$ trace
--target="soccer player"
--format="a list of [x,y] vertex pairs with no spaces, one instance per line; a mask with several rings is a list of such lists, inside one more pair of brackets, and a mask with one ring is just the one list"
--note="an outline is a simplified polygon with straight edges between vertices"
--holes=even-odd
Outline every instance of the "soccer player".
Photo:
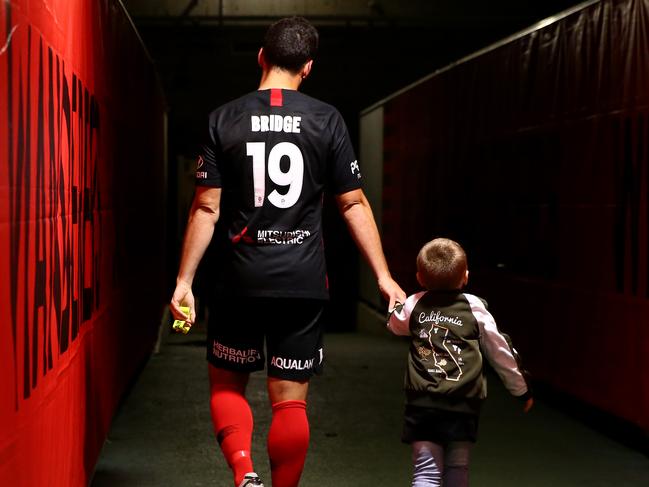
[[[177,283],[170,306],[173,317],[192,323],[196,317],[191,286],[197,267],[213,235],[216,222],[222,218],[229,242],[223,258],[226,290],[225,303],[209,315],[207,351],[213,424],[221,449],[234,474],[235,487],[264,485],[255,473],[250,455],[253,418],[244,393],[250,372],[267,367],[267,386],[273,413],[267,444],[274,487],[298,486],[310,438],[306,407],[309,378],[320,370],[324,358],[320,317],[328,294],[321,220],[323,191],[331,192],[356,244],[374,272],[380,290],[392,309],[396,301],[404,301],[406,296],[389,272],[369,203],[361,190],[361,172],[343,120],[335,108],[296,91],[310,73],[318,43],[318,31],[302,17],[281,19],[269,27],[257,58],[262,71],[259,89],[214,110],[209,116],[208,141],[198,161],[195,195],[186,232]],[[189,317],[180,312],[181,304],[191,308]]]

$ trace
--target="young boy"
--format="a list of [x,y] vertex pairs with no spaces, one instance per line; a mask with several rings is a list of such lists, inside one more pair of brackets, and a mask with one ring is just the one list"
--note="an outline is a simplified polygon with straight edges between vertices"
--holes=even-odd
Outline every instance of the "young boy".
[[524,411],[528,412],[533,403],[529,386],[518,362],[518,356],[506,335],[500,333],[483,299],[461,291],[468,281],[467,255],[459,244],[449,239],[439,238],[426,243],[417,256],[417,280],[426,290],[408,297],[403,305],[398,304],[389,316],[388,327],[394,334],[411,336],[411,343],[405,380],[406,402],[403,441],[412,444],[414,469],[412,487],[427,487],[431,486],[458,487],[468,486],[468,469],[470,448],[476,440],[480,406],[486,395],[486,379],[484,373],[483,354],[496,371],[509,391],[524,402]]

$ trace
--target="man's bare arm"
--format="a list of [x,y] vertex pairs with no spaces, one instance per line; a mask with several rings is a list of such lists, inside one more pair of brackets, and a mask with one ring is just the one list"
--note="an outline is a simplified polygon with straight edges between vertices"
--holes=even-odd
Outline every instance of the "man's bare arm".
[[389,304],[389,309],[393,308],[396,301],[405,302],[406,294],[391,277],[383,251],[380,238],[370,205],[361,188],[336,196],[336,200],[339,210],[345,221],[354,241],[375,275],[380,291]]
[[[170,303],[170,310],[175,319],[186,320],[190,325],[195,319],[195,307],[194,298],[191,288],[197,268],[211,240],[215,226],[219,218],[220,208],[221,188],[202,187],[198,186],[193,200],[183,244],[180,264],[176,282],[176,287]],[[190,307],[190,316],[188,320],[179,308],[182,304]]]

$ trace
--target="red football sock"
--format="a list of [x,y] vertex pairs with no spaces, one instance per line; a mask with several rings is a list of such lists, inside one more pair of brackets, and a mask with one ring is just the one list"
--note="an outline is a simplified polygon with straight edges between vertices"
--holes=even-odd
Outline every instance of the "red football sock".
[[298,486],[305,460],[309,441],[309,426],[306,411],[306,401],[290,400],[272,404],[273,414],[267,445],[271,464],[272,482],[273,487],[294,487]]
[[210,408],[216,436],[224,456],[230,467],[233,471],[235,486],[239,485],[246,473],[254,471],[250,454],[253,425],[253,419],[250,407],[244,395],[235,390],[227,388],[213,388],[211,393]]

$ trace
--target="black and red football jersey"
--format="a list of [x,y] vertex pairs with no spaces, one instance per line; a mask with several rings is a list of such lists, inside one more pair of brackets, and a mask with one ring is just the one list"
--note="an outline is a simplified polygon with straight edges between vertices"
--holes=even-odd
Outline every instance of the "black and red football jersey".
[[296,297],[326,299],[328,295],[321,220],[323,191],[341,194],[361,187],[361,174],[345,123],[337,110],[332,106],[293,90],[272,89],[255,91],[218,108],[209,115],[209,138],[198,161],[195,184],[222,188],[221,217],[228,235],[228,254],[225,259],[225,288],[234,294],[253,296]]

